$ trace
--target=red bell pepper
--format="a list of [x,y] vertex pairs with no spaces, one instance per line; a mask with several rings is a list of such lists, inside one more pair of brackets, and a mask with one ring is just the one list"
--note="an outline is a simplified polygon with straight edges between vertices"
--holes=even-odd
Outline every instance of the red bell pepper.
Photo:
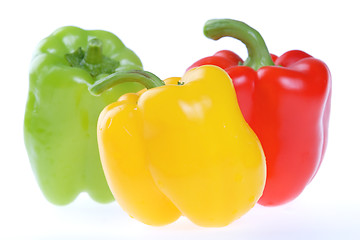
[[204,58],[194,63],[189,68],[210,64],[219,66],[225,70],[232,79],[237,95],[239,105],[247,122],[258,136],[265,152],[267,167],[267,178],[265,188],[259,204],[267,206],[275,206],[291,201],[300,194],[315,175],[319,168],[324,155],[327,143],[331,93],[331,78],[330,73],[325,63],[299,50],[289,51],[279,57],[270,55],[263,39],[259,33],[244,23],[229,19],[209,20],[205,25],[204,33],[207,37],[216,40],[228,36],[238,39],[246,45],[248,52],[248,57],[244,63],[233,51],[220,51],[213,56]]

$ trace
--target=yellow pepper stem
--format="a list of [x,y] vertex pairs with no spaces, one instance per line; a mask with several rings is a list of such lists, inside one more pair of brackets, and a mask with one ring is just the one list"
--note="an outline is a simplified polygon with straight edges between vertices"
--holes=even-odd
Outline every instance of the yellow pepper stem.
[[149,89],[165,85],[163,81],[155,75],[149,72],[141,70],[130,70],[128,71],[116,72],[106,77],[99,80],[92,85],[89,89],[90,92],[95,95],[98,95],[107,90],[119,84],[129,82],[137,82],[143,85],[148,89]]

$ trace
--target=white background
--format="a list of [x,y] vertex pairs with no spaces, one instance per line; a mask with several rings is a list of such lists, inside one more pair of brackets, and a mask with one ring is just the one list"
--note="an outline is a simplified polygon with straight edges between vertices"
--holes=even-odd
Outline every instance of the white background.
[[[36,1],[0,1],[0,64],[1,68],[0,91],[0,152],[1,156],[0,175],[0,239],[184,239],[281,239],[360,239],[360,202],[359,198],[360,146],[360,102],[359,45],[360,17],[357,1],[253,1],[227,0],[205,1],[155,1],[129,1]],[[75,202],[65,207],[57,207],[47,202],[39,189],[31,170],[23,142],[23,118],[28,86],[28,71],[32,53],[38,42],[59,27],[72,24],[86,29],[104,29],[114,33],[141,58],[145,69],[163,78],[182,75],[185,69],[195,61],[223,49],[233,50],[245,59],[247,54],[244,45],[233,39],[222,39],[216,42],[205,38],[202,33],[203,24],[210,18],[231,18],[243,21],[258,30],[265,39],[270,52],[280,55],[288,50],[300,49],[326,62],[331,71],[333,80],[333,92],[329,142],[327,153],[319,172],[313,181],[295,201],[279,207],[267,208],[258,205],[247,214],[226,228],[200,228],[183,218],[172,224],[164,227],[150,227],[128,217],[116,203],[102,205],[94,202],[85,194],[81,194]]]

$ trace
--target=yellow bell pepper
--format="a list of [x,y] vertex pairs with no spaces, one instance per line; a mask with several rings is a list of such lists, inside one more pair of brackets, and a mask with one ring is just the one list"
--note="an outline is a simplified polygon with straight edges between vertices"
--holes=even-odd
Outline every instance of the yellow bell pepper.
[[189,71],[181,78],[172,78],[165,80],[166,84],[155,76],[147,72],[135,71],[116,75],[94,85],[91,90],[96,94],[122,82],[135,81],[143,83],[148,89],[137,93],[129,93],[122,96],[118,101],[107,106],[102,112],[98,121],[98,141],[102,165],[110,188],[116,200],[129,215],[145,224],[154,225],[164,225],[176,221],[182,214],[199,226],[212,227],[224,226],[239,218],[253,207],[262,194],[265,182],[266,172],[265,158],[259,140],[245,121],[238,106],[235,92],[230,77],[221,69],[214,66],[203,66]]

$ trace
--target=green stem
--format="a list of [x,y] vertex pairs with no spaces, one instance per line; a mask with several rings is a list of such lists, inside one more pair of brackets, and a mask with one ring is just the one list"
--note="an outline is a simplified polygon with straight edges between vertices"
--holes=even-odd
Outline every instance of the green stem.
[[116,72],[104,78],[99,80],[92,85],[89,89],[94,95],[98,95],[107,90],[119,84],[129,82],[137,82],[143,85],[148,89],[149,89],[165,85],[165,83],[155,75],[149,72],[141,70],[130,70],[128,71]]
[[73,52],[65,55],[65,58],[68,62],[71,67],[80,68],[85,70],[94,78],[100,74],[113,74],[120,65],[120,62],[103,55],[102,50],[102,43],[100,39],[94,38],[88,42],[88,46],[85,52],[81,47]]
[[103,58],[102,51],[102,43],[99,39],[95,38],[93,38],[88,42],[88,46],[87,50],[85,54],[85,58],[84,59],[86,63],[91,64],[99,64],[101,63]]
[[217,40],[223,37],[229,36],[239,40],[245,44],[248,52],[248,57],[243,65],[248,66],[256,70],[264,66],[274,65],[269,52],[263,39],[257,31],[246,24],[242,22],[230,19],[214,19],[206,22],[204,28],[204,32],[205,36],[214,40]]

